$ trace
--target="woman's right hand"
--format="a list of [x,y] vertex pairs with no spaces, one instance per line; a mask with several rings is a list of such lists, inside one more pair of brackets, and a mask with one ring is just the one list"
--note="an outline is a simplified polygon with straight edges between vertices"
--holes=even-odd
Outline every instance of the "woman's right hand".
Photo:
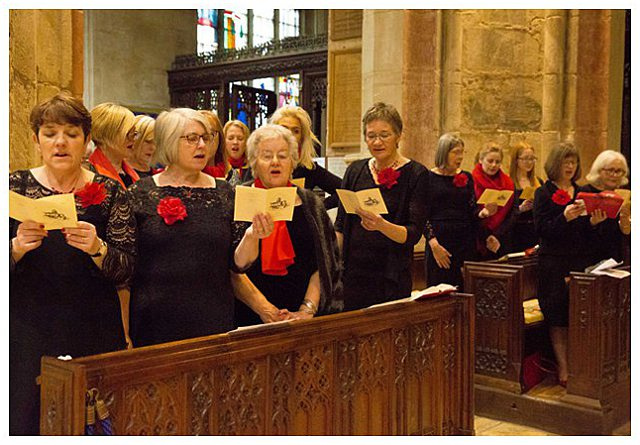
[[274,227],[274,223],[273,219],[271,215],[267,213],[259,213],[254,215],[251,226],[247,229],[246,234],[250,237],[259,239],[263,239],[269,237],[273,231]]
[[567,222],[569,222],[577,218],[586,211],[586,208],[583,200],[575,200],[574,203],[567,206],[566,207],[563,213],[565,218]]
[[44,225],[30,220],[27,220],[19,224],[16,235],[12,240],[12,250],[14,258],[17,261],[28,252],[37,248],[42,244],[43,238],[48,236],[48,232],[44,229]]
[[429,245],[432,251],[435,260],[439,268],[449,269],[451,264],[451,259],[450,261],[451,254],[442,246],[438,242],[436,238],[432,238],[429,242]]

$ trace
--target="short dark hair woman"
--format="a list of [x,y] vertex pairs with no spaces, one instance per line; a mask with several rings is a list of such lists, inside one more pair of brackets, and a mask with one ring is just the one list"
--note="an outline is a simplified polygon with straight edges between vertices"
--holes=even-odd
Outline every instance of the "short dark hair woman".
[[34,199],[65,193],[74,193],[78,218],[78,227],[46,231],[43,226],[33,221],[10,221],[10,434],[39,434],[39,390],[35,380],[39,374],[41,355],[77,357],[123,349],[125,342],[119,301],[116,286],[124,284],[132,275],[135,252],[135,224],[125,189],[113,180],[85,169],[81,165],[90,136],[92,119],[81,101],[66,93],[61,93],[36,106],[30,115],[34,141],[42,156],[43,165],[28,170],[16,171],[9,176],[9,190]]

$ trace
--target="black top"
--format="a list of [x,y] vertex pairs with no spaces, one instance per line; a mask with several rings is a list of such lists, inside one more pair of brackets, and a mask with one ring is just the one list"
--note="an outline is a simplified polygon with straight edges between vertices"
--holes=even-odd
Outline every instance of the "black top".
[[245,166],[238,168],[231,168],[228,172],[226,177],[226,181],[233,187],[237,185],[245,183],[254,179],[251,168],[247,166]]
[[369,159],[352,162],[346,171],[341,188],[355,191],[379,187],[389,213],[381,217],[393,223],[407,228],[407,238],[404,244],[398,244],[377,231],[369,231],[363,228],[358,215],[345,213],[344,207],[340,204],[335,225],[336,231],[344,234],[343,255],[345,274],[345,288],[350,285],[347,277],[383,277],[395,285],[388,289],[380,289],[380,293],[386,293],[389,297],[398,298],[409,295],[411,290],[410,264],[413,256],[413,246],[419,241],[425,222],[425,193],[427,169],[416,161],[411,161],[399,168],[400,175],[396,184],[391,189],[375,184],[372,174],[368,165]]
[[[514,195],[514,217],[512,243],[512,252],[519,252],[532,247],[539,243],[537,232],[536,234],[533,214],[533,209],[525,212],[520,212],[519,207],[523,201],[519,199],[524,189],[518,188],[518,184],[514,181],[515,188]],[[538,178],[539,183],[543,185],[544,181],[540,178]]]
[[314,162],[314,168],[308,169],[301,164],[294,169],[292,177],[296,179],[299,178],[305,178],[305,189],[313,190],[317,186],[330,195],[324,201],[324,205],[326,209],[334,208],[338,206],[339,200],[336,191],[336,189],[340,188],[342,180],[340,178]]
[[[260,252],[258,258],[245,272],[250,279],[272,304],[281,309],[285,308],[291,311],[298,311],[306,293],[311,275],[318,270],[315,254],[313,237],[301,204],[294,208],[293,220],[286,223],[295,254],[294,263],[287,268],[287,275],[280,276],[262,274],[261,251],[262,242],[260,245]],[[244,304],[238,302],[237,319],[237,326],[244,326],[262,323],[260,318]],[[250,226],[247,222],[245,227]]]
[[454,176],[442,175],[428,170],[428,185],[425,199],[428,204],[426,216],[427,220],[424,234],[427,240],[435,237],[439,239],[440,234],[436,227],[442,225],[453,225],[465,227],[464,231],[470,231],[471,237],[476,233],[478,220],[478,208],[476,203],[473,178],[470,172],[464,171],[460,173],[467,177],[467,184],[459,187],[454,184]]
[[[106,197],[102,203],[84,208],[76,203],[77,219],[93,224],[99,237],[107,243],[108,249],[100,270],[88,254],[67,244],[60,230],[50,230],[39,247],[26,253],[17,264],[12,260],[10,242],[10,382],[11,434],[38,434],[39,404],[39,390],[35,382],[40,370],[40,356],[70,355],[74,358],[121,349],[125,347],[120,307],[116,286],[127,281],[133,272],[135,253],[135,222],[126,192],[115,180],[96,174],[93,181],[105,185]],[[30,171],[16,171],[9,176],[10,190],[34,199],[56,194],[38,182]],[[9,238],[15,237],[20,222],[9,219]]]
[[[158,187],[151,176],[140,180],[129,189],[135,216],[138,224],[138,260],[131,290],[131,337],[135,347],[224,332],[233,328],[234,297],[231,286],[229,271],[233,263],[233,253],[243,234],[242,225],[233,221],[234,193],[230,185],[216,178],[216,188],[199,188],[166,186]],[[187,217],[168,226],[157,211],[159,201],[167,197],[179,198],[186,208]]]
[[[630,247],[631,237],[622,233],[619,226],[619,217],[614,218],[608,218],[597,225],[595,229],[595,234],[594,241],[589,244],[589,254],[592,258],[591,264],[594,264],[602,260],[613,258],[618,261],[626,260],[625,256],[626,250]],[[599,193],[603,191],[590,184],[586,184],[581,191],[592,193]]]
[[551,180],[547,180],[535,193],[533,214],[536,231],[540,239],[539,255],[568,256],[583,256],[587,254],[587,246],[593,239],[594,231],[589,221],[589,216],[580,216],[568,222],[564,216],[564,211],[567,206],[573,203],[578,192],[583,191],[577,184],[573,182],[574,194],[566,204],[558,204],[553,201],[552,197],[559,189]]
[[[149,170],[143,171],[136,169],[134,169],[138,175],[140,179],[144,178],[145,177],[152,176],[153,174],[153,169],[151,168],[147,169]],[[132,184],[128,184],[127,186],[131,185]],[[126,185],[126,180],[125,183]]]

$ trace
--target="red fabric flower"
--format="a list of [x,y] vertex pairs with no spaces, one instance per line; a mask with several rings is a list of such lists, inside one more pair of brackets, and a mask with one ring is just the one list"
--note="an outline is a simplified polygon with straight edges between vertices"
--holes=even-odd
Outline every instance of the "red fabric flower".
[[93,205],[99,205],[105,200],[107,195],[106,190],[104,184],[95,182],[87,182],[83,188],[79,190],[74,193],[82,207],[85,208],[89,207]]
[[467,184],[469,179],[468,176],[461,172],[454,176],[453,180],[453,184],[457,187],[465,187]]
[[187,215],[186,207],[180,199],[181,198],[170,197],[166,197],[159,201],[157,208],[157,212],[164,220],[165,224],[169,225],[173,225],[176,221],[185,219]]
[[558,205],[563,206],[567,204],[571,199],[571,198],[567,191],[566,191],[562,189],[558,189],[552,196],[551,198],[554,203]]
[[400,171],[394,169],[390,167],[381,170],[378,174],[378,184],[382,185],[388,189],[390,189],[399,182],[397,180],[401,174]]

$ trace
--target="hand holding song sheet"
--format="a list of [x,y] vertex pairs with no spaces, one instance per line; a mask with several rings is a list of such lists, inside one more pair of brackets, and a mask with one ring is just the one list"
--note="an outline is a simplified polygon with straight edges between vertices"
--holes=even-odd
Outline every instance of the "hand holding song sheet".
[[478,204],[486,204],[495,203],[499,206],[504,206],[508,201],[514,193],[513,190],[503,190],[489,189],[485,189],[481,196],[477,201]]
[[59,194],[37,199],[29,198],[9,190],[9,216],[12,218],[22,222],[27,220],[31,220],[44,225],[44,230],[54,230],[66,227],[77,227],[77,215],[74,196],[73,194]]
[[338,189],[336,190],[340,200],[344,208],[347,213],[355,214],[358,207],[378,215],[383,214],[389,214],[379,188],[372,188],[355,192],[350,190],[342,189]]
[[236,190],[234,212],[234,220],[251,222],[254,216],[258,213],[269,213],[272,217],[274,221],[291,221],[292,219],[296,196],[296,187],[278,187],[267,189],[253,187],[237,186]]

